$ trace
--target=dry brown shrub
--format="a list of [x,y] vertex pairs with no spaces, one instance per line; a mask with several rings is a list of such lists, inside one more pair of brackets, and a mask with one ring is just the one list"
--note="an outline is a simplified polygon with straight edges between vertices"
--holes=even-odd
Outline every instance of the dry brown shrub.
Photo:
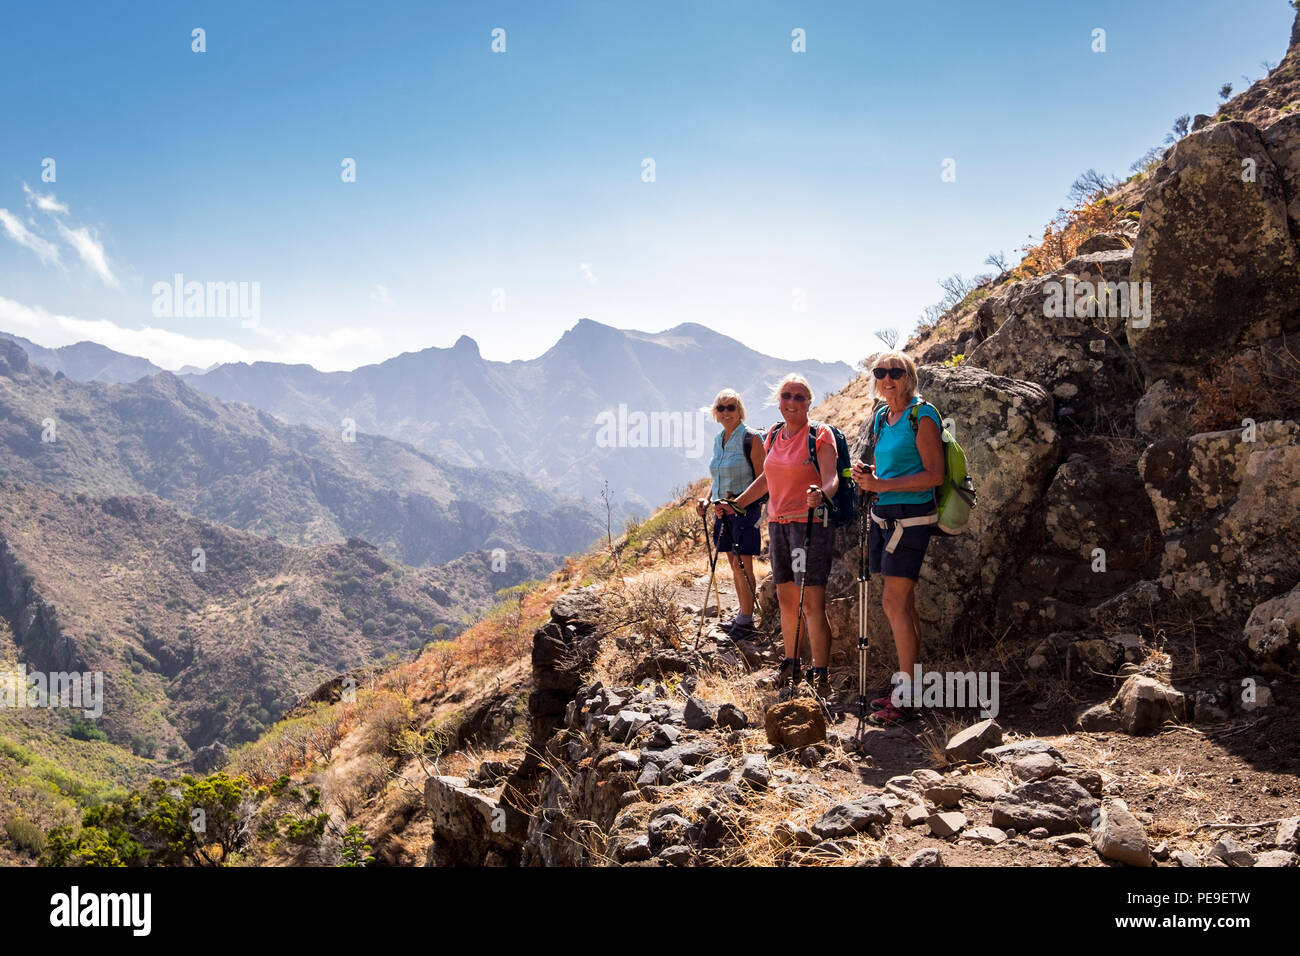
[[1198,431],[1213,431],[1241,427],[1244,417],[1262,421],[1292,417],[1300,404],[1300,362],[1285,346],[1281,353],[1268,357],[1259,349],[1247,350],[1216,366],[1209,373],[1198,378],[1192,388],[1194,398],[1189,420]]
[[1126,211],[1110,199],[1104,197],[1069,209],[1059,209],[1057,215],[1046,225],[1041,243],[1023,246],[1024,258],[1012,273],[1020,280],[1051,272],[1062,267],[1077,254],[1078,247],[1091,235],[1112,230],[1126,219]]

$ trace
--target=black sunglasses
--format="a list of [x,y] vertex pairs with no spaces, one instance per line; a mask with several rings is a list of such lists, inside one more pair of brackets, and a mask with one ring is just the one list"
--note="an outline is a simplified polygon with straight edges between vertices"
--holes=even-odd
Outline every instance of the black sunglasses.
[[782,392],[780,396],[783,401],[805,402],[808,401],[808,396],[802,393]]
[[872,370],[874,375],[877,380],[882,380],[888,377],[897,380],[902,378],[906,373],[906,368],[894,367],[887,368],[881,367],[877,367]]
[[729,404],[719,404],[714,407],[717,412],[733,412],[737,410],[737,406],[734,402]]

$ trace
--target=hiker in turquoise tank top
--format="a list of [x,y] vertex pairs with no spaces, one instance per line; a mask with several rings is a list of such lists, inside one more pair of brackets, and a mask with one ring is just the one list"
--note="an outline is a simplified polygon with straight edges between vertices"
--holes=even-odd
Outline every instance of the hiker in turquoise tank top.
[[710,471],[712,481],[709,498],[697,501],[697,514],[703,515],[710,502],[714,504],[716,515],[712,542],[719,553],[726,553],[731,569],[739,606],[737,614],[723,627],[733,638],[752,633],[755,596],[754,558],[761,551],[761,535],[758,524],[762,511],[762,502],[749,506],[743,515],[731,512],[716,503],[740,495],[763,472],[765,452],[761,434],[745,424],[745,409],[742,397],[734,389],[722,389],[715,398],[712,409],[713,416],[723,427],[715,439]]
[[863,491],[877,495],[870,512],[869,571],[883,573],[882,608],[890,624],[899,660],[899,670],[894,676],[892,692],[870,702],[878,709],[867,719],[887,725],[908,719],[919,702],[911,697],[911,679],[920,653],[920,623],[915,604],[915,585],[937,516],[934,489],[945,481],[942,423],[936,410],[919,397],[916,364],[902,352],[892,351],[878,355],[872,365],[871,396],[886,404],[874,406],[870,437],[874,452],[874,466],[853,462],[852,478]]

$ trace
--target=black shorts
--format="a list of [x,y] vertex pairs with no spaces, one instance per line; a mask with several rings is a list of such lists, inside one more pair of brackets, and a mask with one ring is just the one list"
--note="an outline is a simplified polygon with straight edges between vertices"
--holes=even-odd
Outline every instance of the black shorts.
[[774,583],[778,585],[791,582],[800,583],[810,586],[825,587],[828,581],[834,550],[835,529],[816,522],[813,527],[811,546],[801,564],[803,574],[794,568],[793,552],[804,548],[807,525],[804,521],[780,523],[770,521],[768,526],[770,555]]
[[762,510],[762,505],[749,505],[744,515],[724,515],[716,520],[713,531],[713,542],[716,549],[721,552],[730,552],[742,555],[758,555],[761,550],[761,535],[758,525]]
[[934,503],[929,502],[916,504],[873,505],[873,514],[887,521],[888,527],[883,529],[873,520],[869,519],[870,528],[868,549],[870,572],[891,576],[908,578],[914,581],[918,578],[930,537],[934,530],[934,526],[915,526],[902,529],[901,537],[892,553],[885,550],[888,541],[895,531],[893,519],[928,515],[936,512]]

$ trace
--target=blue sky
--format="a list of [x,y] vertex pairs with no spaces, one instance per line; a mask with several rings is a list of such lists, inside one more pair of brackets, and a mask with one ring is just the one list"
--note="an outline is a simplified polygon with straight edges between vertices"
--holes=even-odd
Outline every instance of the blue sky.
[[[1058,3],[547,2],[6,4],[0,15],[0,70],[5,98],[0,144],[0,328],[52,347],[87,338],[168,366],[263,359],[345,369],[471,334],[489,359],[539,355],[581,317],[651,332],[695,320],[778,357],[856,361],[870,349],[876,328],[911,329],[923,307],[940,298],[939,277],[983,271],[985,254],[1019,249],[1054,214],[1075,175],[1090,167],[1120,175],[1184,113],[1213,112],[1222,82],[1240,90],[1283,56],[1294,11],[1282,0]],[[258,316],[155,316],[153,287],[180,272],[187,281],[259,283]],[[341,182],[343,159],[356,159],[356,182]],[[191,51],[194,27],[206,30],[206,53]],[[791,51],[793,29],[806,31],[806,53]],[[491,52],[493,29],[505,29],[505,53]],[[956,160],[956,182],[940,180],[944,159]],[[1096,27],[1106,30],[1106,53],[1090,49]],[[42,182],[44,158],[56,160],[56,181]],[[643,182],[643,159],[655,160],[655,182]]]

